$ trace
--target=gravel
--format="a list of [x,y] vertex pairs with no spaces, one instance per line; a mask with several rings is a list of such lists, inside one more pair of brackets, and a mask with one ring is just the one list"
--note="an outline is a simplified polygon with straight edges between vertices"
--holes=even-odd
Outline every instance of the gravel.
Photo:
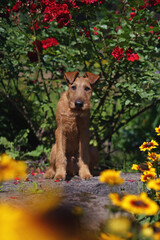
[[0,193],[0,203],[8,202],[16,206],[23,206],[32,207],[32,200],[36,199],[40,200],[44,196],[44,192],[50,191],[62,197],[61,204],[69,206],[80,206],[83,210],[84,216],[82,221],[87,222],[89,228],[95,229],[99,227],[102,222],[104,222],[107,217],[109,202],[108,194],[111,192],[121,193],[138,194],[142,191],[142,184],[140,180],[140,173],[122,173],[121,175],[125,180],[123,185],[111,187],[105,184],[99,182],[99,177],[93,177],[89,180],[82,180],[77,176],[73,177],[70,181],[56,181],[47,179],[43,179],[43,174],[36,174],[35,176],[29,175],[28,180],[30,181],[8,181],[1,184],[2,187]]

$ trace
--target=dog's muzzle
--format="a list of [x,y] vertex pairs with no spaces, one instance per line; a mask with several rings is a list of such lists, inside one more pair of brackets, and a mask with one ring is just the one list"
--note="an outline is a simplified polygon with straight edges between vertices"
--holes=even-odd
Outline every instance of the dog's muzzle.
[[80,100],[76,100],[75,102],[75,106],[77,109],[81,109],[83,107],[84,103],[84,102]]

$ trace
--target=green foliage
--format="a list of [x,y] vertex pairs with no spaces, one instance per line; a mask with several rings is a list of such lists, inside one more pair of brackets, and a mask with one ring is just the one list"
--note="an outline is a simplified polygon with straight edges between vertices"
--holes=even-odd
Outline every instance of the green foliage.
[[[44,14],[41,8],[41,1],[36,0],[34,4],[40,3],[39,10],[35,13],[31,13],[28,7],[23,3],[19,12],[11,12],[10,18],[0,15],[1,26],[0,59],[0,108],[2,112],[0,115],[0,134],[4,138],[0,141],[4,149],[14,152],[15,156],[18,156],[17,146],[23,146],[23,156],[27,151],[31,152],[27,155],[34,158],[40,157],[41,154],[47,154],[54,141],[54,132],[56,128],[55,114],[58,100],[62,91],[66,90],[66,84],[61,83],[63,78],[64,72],[78,70],[83,74],[87,71],[97,74],[101,74],[101,79],[95,88],[92,100],[91,123],[91,133],[92,143],[98,147],[102,152],[105,161],[110,161],[110,154],[120,147],[120,150],[127,151],[130,136],[138,139],[138,133],[133,126],[135,124],[134,119],[139,119],[140,115],[150,109],[158,112],[157,107],[160,90],[159,71],[160,67],[159,60],[159,21],[156,17],[159,12],[158,6],[147,7],[140,10],[138,9],[145,3],[142,1],[107,1],[103,4],[89,4],[81,3],[78,8],[74,8],[71,4],[68,9],[72,17],[67,25],[59,28],[56,19],[48,23],[43,22]],[[40,51],[33,43],[38,40],[41,41],[51,37],[55,38],[59,44]],[[117,46],[124,49],[123,57],[119,60],[112,55],[114,50]],[[127,59],[127,53],[128,49],[132,49],[133,53],[139,55],[139,60],[131,61]],[[34,52],[37,57],[37,61],[28,57],[28,52]],[[23,135],[20,130],[28,129],[28,135]],[[8,7],[12,8],[15,3],[8,1]],[[2,6],[1,13],[5,12],[6,3]],[[39,23],[39,28],[37,29],[34,24],[38,19]],[[133,18],[129,17],[131,12],[136,13]],[[139,140],[135,140],[134,145],[139,144]],[[136,123],[139,130],[142,127]],[[150,117],[150,124],[153,120]],[[45,28],[48,24],[50,28]],[[148,133],[151,130],[147,128]]]
[[43,193],[43,190],[41,189],[39,189],[37,182],[34,181],[33,184],[33,188],[28,189],[28,191],[30,191],[32,193],[38,193],[36,194],[40,193]]
[[51,149],[46,148],[42,145],[38,145],[36,149],[30,152],[28,152],[24,155],[27,156],[28,156],[36,158],[40,158],[40,156],[44,155],[49,156],[50,150]]
[[4,151],[8,154],[13,158],[16,159],[14,158],[20,157],[22,153],[21,149],[28,144],[28,136],[29,130],[27,129],[25,130],[21,130],[17,136],[15,137],[14,142],[12,142],[8,141],[5,137],[0,137],[0,146],[1,146],[3,150],[4,148],[3,152]]

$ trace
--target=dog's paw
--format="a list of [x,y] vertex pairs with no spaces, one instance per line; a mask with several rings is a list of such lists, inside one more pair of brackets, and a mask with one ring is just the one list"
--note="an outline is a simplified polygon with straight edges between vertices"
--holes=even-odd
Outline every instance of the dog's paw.
[[63,172],[56,172],[56,174],[54,178],[56,180],[65,180],[66,176],[66,173],[65,172],[61,173]]
[[88,180],[93,176],[90,174],[86,174],[80,177],[82,178],[80,179],[84,180]]
[[89,170],[90,169],[84,168],[82,168],[81,170],[80,168],[79,175],[80,176],[82,180],[87,180],[91,178],[92,176]]
[[43,178],[47,179],[51,179],[54,178],[55,174],[55,171],[51,168],[49,168],[43,176]]

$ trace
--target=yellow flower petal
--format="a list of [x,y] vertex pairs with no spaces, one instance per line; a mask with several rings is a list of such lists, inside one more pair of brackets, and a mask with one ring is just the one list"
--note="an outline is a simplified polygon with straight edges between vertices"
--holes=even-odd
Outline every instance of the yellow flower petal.
[[21,161],[17,161],[13,159],[8,155],[6,154],[2,154],[0,158],[0,181],[2,181],[11,180],[15,178],[15,177],[26,178],[27,174],[26,173],[27,166],[25,162]]
[[99,180],[104,183],[106,183],[112,186],[114,185],[118,185],[123,184],[124,181],[123,178],[120,177],[120,171],[110,170],[104,170],[104,171],[100,173],[100,178]]
[[160,124],[159,126],[155,128],[155,133],[156,131],[157,135],[160,135]]
[[145,142],[138,148],[142,151],[144,151],[149,150],[149,151],[154,148],[155,148],[159,145],[156,141],[152,140],[150,141],[152,142]]
[[134,214],[138,214],[153,215],[157,214],[159,207],[157,203],[149,198],[145,192],[144,192],[139,195],[127,195],[122,198],[122,200],[121,207],[125,210]]

